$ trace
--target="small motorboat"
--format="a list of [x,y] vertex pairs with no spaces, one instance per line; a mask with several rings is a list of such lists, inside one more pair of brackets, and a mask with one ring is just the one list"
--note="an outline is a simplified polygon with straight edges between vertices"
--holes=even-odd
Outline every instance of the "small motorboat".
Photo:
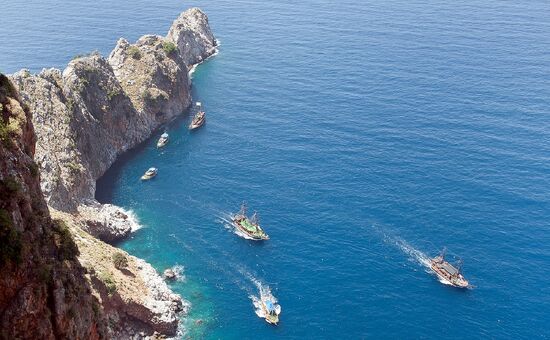
[[469,288],[469,283],[464,277],[461,272],[461,265],[458,266],[458,268],[454,266],[445,260],[445,250],[444,248],[440,255],[430,260],[430,264],[431,268],[436,274],[442,283],[451,285],[451,286],[459,288]]
[[198,111],[194,116],[190,125],[189,124],[189,129],[192,130],[196,129],[200,127],[204,124],[205,120],[205,113],[202,109],[202,104],[199,102],[197,102],[196,105],[198,107]]
[[267,323],[277,325],[279,321],[279,315],[281,312],[281,306],[275,302],[277,301],[269,294],[262,294],[259,302],[259,306],[262,312],[257,314],[260,315],[265,319]]
[[163,147],[167,144],[169,140],[169,136],[166,132],[162,134],[157,143],[157,148],[159,148]]
[[141,178],[141,180],[148,180],[156,176],[158,172],[158,169],[153,167],[152,167],[148,169]]
[[259,219],[258,215],[255,211],[253,215],[249,220],[246,214],[246,206],[244,202],[241,206],[240,211],[231,218],[232,222],[236,229],[242,233],[248,238],[259,241],[262,240],[267,240],[270,238],[259,225]]

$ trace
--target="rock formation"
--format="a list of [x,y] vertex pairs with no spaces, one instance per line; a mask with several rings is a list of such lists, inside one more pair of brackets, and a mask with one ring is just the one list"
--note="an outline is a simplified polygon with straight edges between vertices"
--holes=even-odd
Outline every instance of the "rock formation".
[[[178,295],[173,293],[151,265],[95,238],[83,231],[82,226],[85,221],[70,214],[60,212],[53,210],[52,214],[56,219],[64,221],[70,229],[80,252],[79,259],[88,272],[87,276],[91,284],[93,293],[100,303],[105,316],[109,321],[111,334],[115,338],[127,338],[140,333],[149,335],[156,333],[172,336],[176,334],[180,315],[188,312],[189,304]],[[125,259],[123,266],[117,266],[114,260],[116,254]]]
[[38,167],[33,160],[36,139],[33,129],[30,110],[21,101],[15,89],[6,76],[0,74],[0,272],[0,339],[47,339],[62,338],[99,339],[107,336],[107,327],[97,299],[91,295],[91,288],[84,276],[86,272],[77,259],[78,249],[64,223],[52,220],[40,189]]
[[[156,128],[184,112],[191,103],[189,69],[215,53],[216,42],[211,32],[206,15],[198,9],[190,9],[181,14],[174,22],[166,37],[146,35],[133,44],[121,38],[107,59],[96,53],[73,59],[64,70],[46,69],[38,74],[23,70],[9,76],[15,87],[2,75],[2,85],[7,89],[0,97],[0,138],[3,144],[0,148],[0,242],[2,252],[0,266],[4,273],[14,272],[0,277],[0,317],[2,337],[72,338],[91,339],[113,336],[119,338],[143,337],[155,333],[172,336],[176,334],[179,312],[185,312],[188,306],[180,297],[170,291],[163,280],[150,265],[123,252],[128,264],[128,268],[118,269],[111,265],[116,248],[99,241],[114,242],[128,236],[137,223],[131,214],[116,206],[99,204],[94,198],[96,181],[113,163],[119,155],[147,139]],[[47,207],[57,220],[52,222]],[[77,249],[71,235],[76,238]]]
[[142,36],[134,45],[121,38],[107,60],[98,54],[77,58],[71,61],[65,70],[47,69],[34,76],[24,69],[10,76],[18,88],[24,101],[34,113],[33,120],[38,138],[36,156],[42,175],[41,186],[49,206],[60,211],[73,212],[85,212],[89,219],[86,230],[105,241],[113,242],[127,236],[134,227],[130,219],[127,223],[111,222],[126,212],[114,206],[104,210],[94,199],[96,180],[103,175],[119,155],[148,138],[155,129],[185,111],[191,102],[188,72],[194,63],[203,61],[214,53],[216,43],[210,29],[206,15],[196,7],[182,13],[174,22],[166,38],[153,35]]

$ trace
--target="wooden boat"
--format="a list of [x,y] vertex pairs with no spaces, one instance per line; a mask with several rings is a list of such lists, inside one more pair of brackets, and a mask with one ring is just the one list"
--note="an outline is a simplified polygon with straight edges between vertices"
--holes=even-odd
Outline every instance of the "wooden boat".
[[158,172],[158,169],[153,167],[152,167],[148,169],[141,178],[141,180],[148,180],[156,176]]
[[460,288],[465,288],[469,287],[469,282],[465,279],[461,273],[461,266],[455,267],[445,260],[445,248],[439,256],[438,256],[430,260],[431,268],[436,274],[442,283],[446,283],[455,287]]
[[262,229],[259,224],[259,219],[256,211],[250,219],[246,216],[246,205],[243,203],[239,212],[232,217],[232,223],[236,229],[252,240],[267,240],[270,238]]
[[196,105],[198,107],[198,111],[194,116],[190,125],[189,124],[189,129],[192,130],[196,129],[200,127],[204,124],[205,120],[205,113],[202,109],[202,104],[199,102],[197,102]]
[[163,133],[159,139],[157,143],[157,148],[159,148],[163,147],[167,144],[169,140],[169,136],[168,133]]
[[260,307],[263,313],[265,321],[270,324],[278,325],[279,319],[279,315],[281,312],[281,307],[273,300],[270,297],[262,296],[260,300]]

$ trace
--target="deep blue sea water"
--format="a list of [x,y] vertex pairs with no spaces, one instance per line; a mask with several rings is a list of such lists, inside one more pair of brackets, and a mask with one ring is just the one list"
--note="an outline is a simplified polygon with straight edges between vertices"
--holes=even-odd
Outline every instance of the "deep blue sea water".
[[[208,123],[195,133],[188,132],[186,115],[166,127],[172,140],[162,152],[154,148],[157,135],[120,159],[99,183],[97,199],[134,210],[144,227],[120,246],[152,263],[159,271],[176,264],[185,266],[185,281],[171,285],[194,305],[185,326],[191,338],[223,339],[302,338],[315,339],[408,338],[550,338],[550,4],[546,1],[402,1],[216,1],[201,3],[175,1],[8,1],[0,5],[0,70],[11,73],[25,66],[35,72],[46,66],[63,67],[74,55],[96,49],[107,55],[120,35],[133,40],[146,33],[164,34],[178,13],[195,4],[204,9],[221,44],[220,53],[198,68],[193,79],[193,96],[204,103]],[[476,288],[464,292],[441,284],[421,263],[428,256],[433,256],[446,245],[450,258],[461,257],[464,261],[464,274]],[[237,209],[244,199],[259,213],[271,240],[262,244],[240,239],[220,219]],[[258,294],[258,285],[270,288],[283,307],[280,326],[269,326],[255,315],[250,296]],[[139,182],[139,176],[151,165],[159,168],[159,176],[148,183]]]

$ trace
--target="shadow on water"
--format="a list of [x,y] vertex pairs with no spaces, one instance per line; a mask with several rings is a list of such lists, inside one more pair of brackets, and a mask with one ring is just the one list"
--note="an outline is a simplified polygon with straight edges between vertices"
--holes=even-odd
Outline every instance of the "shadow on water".
[[182,124],[186,124],[192,111],[192,104],[189,108],[169,122],[163,124],[156,129],[151,133],[150,137],[137,145],[118,156],[116,160],[111,166],[96,182],[96,191],[95,196],[96,200],[103,204],[108,203],[112,203],[114,190],[117,182],[126,166],[143,152],[150,144],[151,140],[159,138],[160,134],[166,130],[179,130]]

